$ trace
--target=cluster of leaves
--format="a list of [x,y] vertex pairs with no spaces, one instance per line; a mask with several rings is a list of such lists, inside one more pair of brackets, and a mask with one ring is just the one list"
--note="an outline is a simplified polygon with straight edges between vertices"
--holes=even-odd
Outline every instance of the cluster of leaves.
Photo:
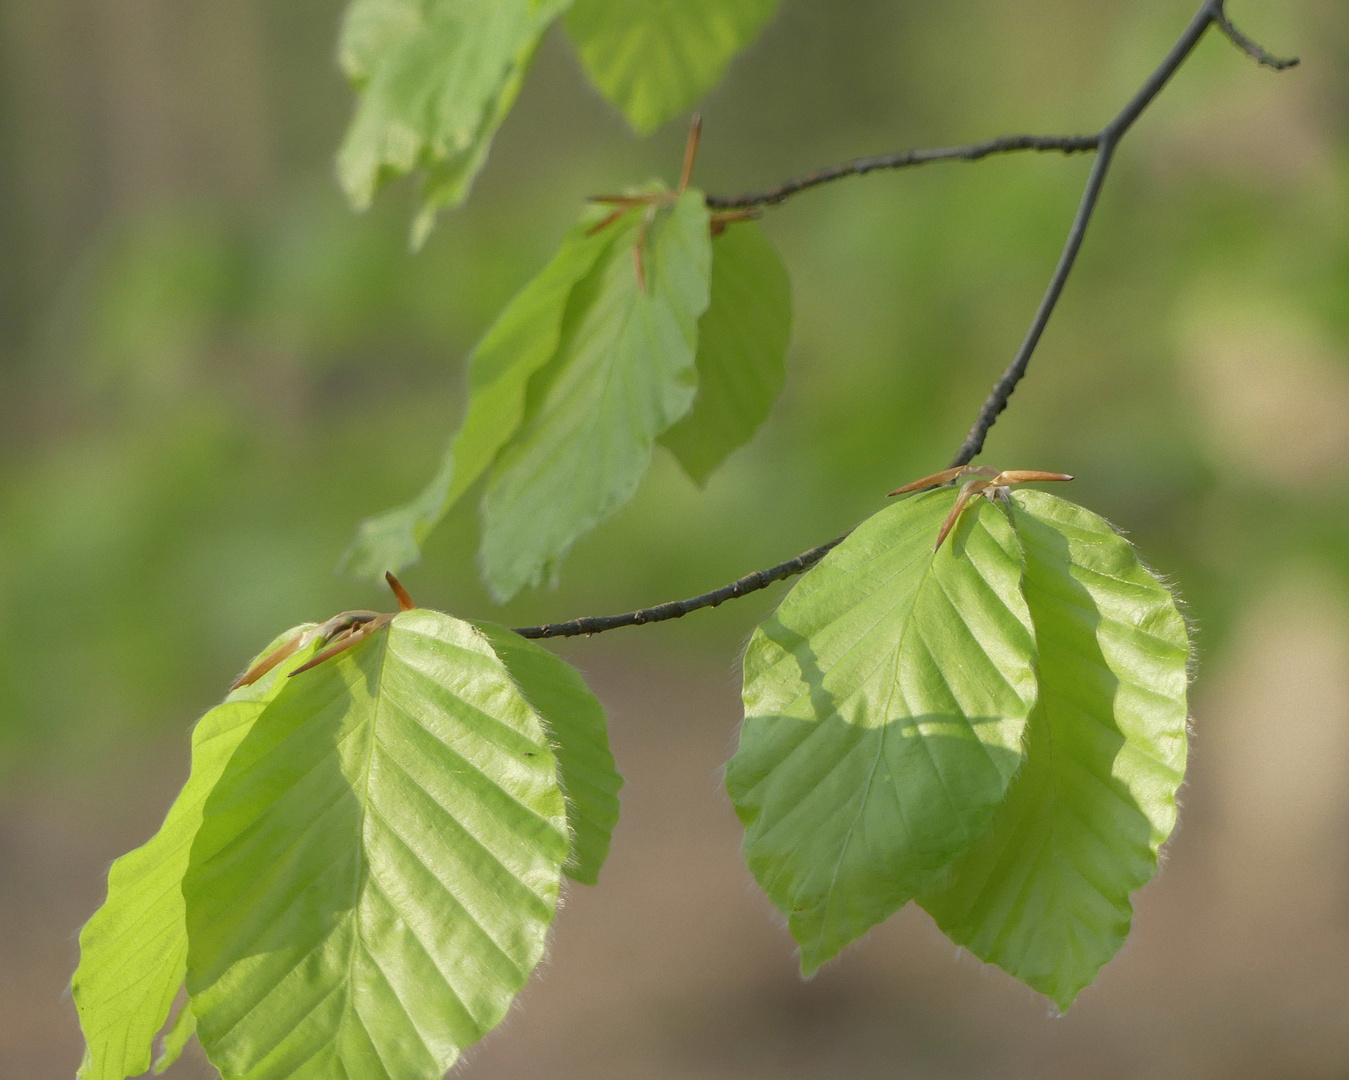
[[432,481],[409,504],[363,522],[342,566],[352,576],[374,578],[417,561],[425,536],[484,474],[482,562],[488,586],[502,602],[547,577],[577,538],[630,501],[648,467],[657,440],[669,448],[699,484],[761,425],[782,387],[791,316],[790,284],[781,261],[756,222],[743,221],[721,227],[696,189],[676,193],[653,184],[613,212],[592,208],[568,234],[555,258],[513,300],[477,346],[470,361],[470,398],[464,419]]
[[414,246],[425,240],[440,209],[461,204],[486,160],[494,136],[512,107],[543,32],[561,15],[592,82],[623,112],[636,132],[647,134],[691,105],[720,78],[732,57],[756,36],[777,8],[775,0],[468,0],[352,0],[341,34],[340,59],[362,97],[339,155],[339,177],[354,207],[365,208],[386,180],[418,171],[423,174],[423,208],[413,228]]
[[279,639],[304,646],[256,683],[236,690],[195,727],[191,775],[156,836],[112,865],[107,901],[81,933],[81,961],[72,986],[87,1044],[80,1080],[121,1080],[149,1069],[152,1045],[181,986],[189,995],[168,1032],[155,1071],[171,1065],[194,1031],[224,1077],[440,1077],[466,1047],[499,1022],[542,955],[563,875],[594,884],[607,853],[621,784],[609,751],[604,712],[575,671],[543,649],[497,626],[476,626],[436,612],[415,609],[394,617],[388,629],[307,671],[319,645],[314,626],[299,627]]
[[[189,996],[166,1034],[158,1070],[172,1062],[194,1032],[224,1077],[260,1080],[339,1076],[432,1080],[500,1020],[542,956],[562,877],[596,883],[617,820],[619,787],[602,708],[568,664],[507,629],[413,608],[344,653],[318,656],[323,627],[301,626],[278,639],[285,660],[206,715],[194,731],[192,773],[156,837],[113,864],[106,903],[84,929],[73,991],[88,1045],[80,1080],[121,1080],[150,1066],[152,1044],[182,986]],[[1106,522],[1076,505],[1033,491],[968,511],[945,546],[932,545],[956,495],[946,488],[881,511],[809,573],[754,636],[745,661],[745,721],[726,784],[744,825],[747,865],[788,920],[807,973],[915,897],[951,937],[1067,1007],[1128,934],[1131,893],[1148,880],[1175,819],[1175,794],[1184,772],[1188,634],[1171,596]]]

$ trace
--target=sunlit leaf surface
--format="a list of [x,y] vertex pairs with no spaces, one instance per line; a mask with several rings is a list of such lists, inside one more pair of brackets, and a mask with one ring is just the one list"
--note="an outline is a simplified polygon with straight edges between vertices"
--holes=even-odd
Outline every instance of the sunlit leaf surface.
[[736,755],[727,768],[727,787],[746,830],[744,851],[749,867],[774,904],[786,914],[808,974],[924,888],[985,829],[1022,761],[1021,740],[1035,697],[1035,648],[1029,613],[1021,592],[1022,550],[1002,510],[979,499],[935,556],[932,544],[956,494],[947,488],[890,506],[864,523],[793,589],[776,613],[754,633],[745,660],[745,718]]
[[623,784],[610,749],[605,711],[576,670],[543,647],[493,623],[479,626],[523,693],[545,722],[557,758],[560,783],[567,801],[567,819],[572,838],[572,853],[563,871],[576,882],[594,885],[608,853],[612,834],[619,817],[618,793]]
[[1188,633],[1169,591],[1140,563],[1130,544],[1092,512],[1039,491],[1014,493],[1013,520],[1026,555],[1025,592],[1038,640],[1040,695],[1028,727],[1026,766],[1013,783],[993,825],[920,901],[953,940],[1044,993],[1065,1009],[1126,940],[1132,914],[1129,896],[1155,874],[1159,849],[1173,828],[1186,755]]
[[399,615],[388,630],[295,679],[258,719],[208,801],[184,884],[190,945],[187,982],[202,1044],[223,1075],[253,1080],[346,1077],[430,1080],[440,1077],[464,1049],[497,1024],[541,957],[569,847],[564,804],[544,726],[478,630],[449,616],[420,610]]
[[[153,839],[115,861],[110,871],[107,898],[80,934],[80,962],[71,986],[88,1049],[79,1072],[81,1080],[119,1080],[144,1073],[150,1068],[153,1038],[166,1021],[174,998],[183,981],[188,949],[182,883],[192,845],[202,819],[203,806],[230,759],[266,706],[285,687],[285,672],[299,665],[313,650],[301,652],[253,686],[238,689],[201,719],[193,731],[191,774]],[[298,627],[279,638],[262,655],[307,627]]]

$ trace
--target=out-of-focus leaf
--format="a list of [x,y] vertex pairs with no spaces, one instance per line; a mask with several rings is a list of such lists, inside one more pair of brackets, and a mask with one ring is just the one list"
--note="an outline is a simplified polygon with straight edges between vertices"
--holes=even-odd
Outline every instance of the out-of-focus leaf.
[[461,202],[486,158],[493,136],[512,104],[543,30],[567,7],[566,0],[353,0],[343,24],[339,54],[344,69],[360,93],[360,101],[338,158],[339,176],[351,202],[359,209],[367,208],[384,179],[428,168],[424,208],[414,228],[414,243],[420,243],[429,233],[436,209]]
[[613,239],[605,234],[587,235],[595,220],[590,215],[570,232],[552,261],[511,301],[475,349],[470,362],[469,399],[463,423],[447,448],[435,477],[410,503],[361,522],[355,539],[343,557],[338,570],[354,577],[380,580],[385,571],[398,571],[418,561],[422,542],[455,502],[470,488],[516,431],[524,415],[526,391],[530,377],[553,357],[558,347],[567,300],[578,281],[587,275]]
[[1175,825],[1175,796],[1185,769],[1188,636],[1171,594],[1139,561],[1130,544],[1096,514],[1042,492],[1026,491],[1013,494],[1013,521],[1026,555],[1025,592],[1038,641],[1040,693],[1028,727],[1027,760],[990,828],[920,901],[952,940],[1039,990],[1065,1009],[1126,940],[1132,915],[1129,895],[1154,876],[1159,849]]
[[866,521],[795,587],[774,616],[754,632],[745,660],[745,718],[736,755],[727,767],[727,788],[746,829],[744,852],[749,867],[774,904],[787,916],[807,975],[910,900],[984,831],[1022,761],[1021,740],[1035,697],[1035,643],[1021,585],[1023,555],[1003,511],[981,500],[936,554],[932,544],[956,494],[943,489],[888,508]]
[[542,955],[568,850],[565,808],[544,727],[482,635],[472,626],[446,615],[420,610],[400,614],[386,631],[290,681],[239,747],[207,804],[183,886],[190,944],[187,983],[206,1054],[225,1076],[264,1080],[377,1076],[391,1080],[434,1080],[500,1019]]
[[[312,649],[296,655],[253,686],[240,688],[202,718],[192,734],[192,771],[156,835],[142,846],[116,860],[110,870],[107,899],[80,933],[80,962],[72,981],[72,992],[88,1046],[79,1074],[80,1080],[118,1080],[142,1074],[150,1068],[153,1039],[167,1019],[174,996],[184,980],[188,947],[182,881],[206,801],[233,754],[266,706],[284,688],[286,672],[299,665]],[[277,639],[261,656],[285,640],[308,629],[302,626]]]
[[615,224],[609,248],[572,292],[556,357],[536,375],[520,431],[497,459],[483,502],[482,562],[489,588],[503,602],[527,585],[537,584],[577,538],[630,500],[649,464],[655,439],[688,411],[697,392],[695,357],[698,321],[708,305],[711,253],[708,211],[702,193],[690,189],[656,217],[643,248],[645,287],[639,282],[634,252],[642,232],[642,210],[631,211]]
[[621,109],[636,132],[646,135],[691,105],[719,81],[733,56],[756,37],[778,6],[775,0],[576,0],[566,18],[567,29],[594,84]]
[[608,853],[612,835],[619,816],[618,793],[623,784],[609,746],[606,715],[601,703],[590,691],[578,671],[544,648],[505,628],[489,623],[478,623],[479,629],[485,634],[517,685],[545,722],[557,757],[560,784],[567,801],[568,824],[572,839],[572,852],[563,872],[582,884],[594,885]]
[[196,1030],[196,1020],[189,1003],[185,1002],[168,1031],[164,1035],[161,1052],[155,1060],[153,1070],[156,1075],[161,1074],[177,1061]]
[[783,386],[792,315],[790,280],[778,254],[756,222],[735,223],[713,241],[710,305],[699,322],[697,364],[699,387],[692,411],[662,436],[660,442],[670,449],[696,484],[703,485],[728,454],[748,442],[768,414]]

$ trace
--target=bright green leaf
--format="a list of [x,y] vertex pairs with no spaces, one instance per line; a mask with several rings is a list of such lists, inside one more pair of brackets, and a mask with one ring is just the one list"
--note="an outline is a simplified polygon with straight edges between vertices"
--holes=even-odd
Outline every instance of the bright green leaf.
[[783,386],[792,315],[790,280],[777,252],[756,222],[735,223],[713,241],[710,305],[700,320],[696,364],[700,383],[693,410],[660,438],[696,483],[703,485],[728,454],[748,442],[765,419]]
[[205,1052],[226,1077],[256,1080],[326,1080],[331,1077],[436,1080],[470,1044],[498,1023],[542,956],[569,847],[564,803],[544,727],[482,635],[467,623],[420,609],[398,615],[390,628],[299,677],[263,712],[208,800],[183,887],[190,944],[187,983]]
[[[192,771],[156,835],[149,842],[116,860],[110,869],[107,899],[80,934],[80,962],[71,984],[87,1046],[79,1080],[117,1080],[142,1074],[150,1068],[153,1039],[166,1020],[185,973],[188,944],[181,884],[205,803],[235,749],[241,744],[268,702],[284,688],[285,674],[312,652],[312,648],[297,655],[252,686],[239,689],[203,717],[192,732]],[[278,638],[264,653],[308,627],[299,627]]]
[[1026,553],[1025,592],[1038,639],[1040,695],[1028,727],[1026,766],[1014,782],[992,826],[921,901],[952,940],[1039,990],[1065,1009],[1126,940],[1132,915],[1129,895],[1154,876],[1159,849],[1176,823],[1175,796],[1185,769],[1188,636],[1171,594],[1139,561],[1130,544],[1097,515],[1045,493],[1028,491],[1013,494],[1013,521]]
[[727,768],[727,788],[746,829],[744,852],[749,867],[774,904],[787,915],[807,975],[910,900],[985,830],[1022,760],[1021,740],[1035,697],[1035,643],[1021,585],[1023,556],[1003,511],[980,499],[935,556],[932,545],[956,494],[947,488],[890,507],[865,522],[795,587],[775,614],[754,633],[745,658],[745,718],[736,755]]
[[414,240],[425,240],[436,208],[460,203],[485,160],[493,136],[512,104],[543,30],[567,7],[567,0],[353,0],[344,21],[339,49],[342,66],[360,93],[360,100],[338,158],[339,176],[350,200],[359,209],[367,208],[383,180],[422,168],[429,170],[424,211],[416,226]]
[[482,558],[487,583],[499,600],[509,599],[522,587],[540,582],[576,539],[630,500],[648,466],[655,439],[690,409],[697,389],[695,357],[698,320],[708,306],[711,251],[708,213],[702,193],[690,190],[657,216],[643,249],[645,288],[640,286],[633,252],[642,231],[642,211],[630,212],[604,232],[613,232],[610,245],[591,273],[572,292],[556,357],[537,374],[529,390],[527,413],[518,433],[497,459],[484,499]]
[[720,80],[732,57],[754,39],[776,10],[777,0],[575,0],[565,24],[595,85],[623,112],[636,132],[646,135],[691,105]]
[[618,793],[623,784],[610,751],[605,711],[574,668],[544,648],[503,627],[482,622],[478,625],[518,686],[546,724],[558,763],[559,780],[567,802],[568,825],[572,836],[572,853],[563,871],[575,881],[594,886],[608,853],[612,834],[619,817]]
[[469,400],[463,423],[446,451],[438,471],[429,484],[408,504],[363,521],[338,570],[357,578],[381,579],[385,571],[398,571],[418,561],[422,543],[455,502],[473,485],[516,431],[524,415],[526,391],[530,377],[556,354],[568,299],[577,282],[589,273],[613,239],[605,234],[587,235],[595,219],[592,213],[569,233],[555,257],[509,304],[476,347],[470,361]]
[[196,1020],[189,1003],[184,1003],[169,1030],[165,1033],[161,1052],[155,1061],[153,1070],[156,1075],[161,1074],[174,1064],[179,1058],[196,1030]]

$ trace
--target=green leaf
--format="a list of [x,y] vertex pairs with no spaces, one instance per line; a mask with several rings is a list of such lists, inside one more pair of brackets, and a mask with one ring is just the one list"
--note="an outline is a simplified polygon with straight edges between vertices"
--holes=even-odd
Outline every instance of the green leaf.
[[358,578],[380,580],[386,571],[397,572],[419,561],[421,545],[435,526],[490,465],[503,445],[514,435],[524,415],[527,385],[531,376],[557,353],[568,298],[577,282],[588,274],[613,240],[604,234],[587,235],[596,218],[592,213],[570,231],[554,258],[509,304],[476,347],[470,360],[469,399],[465,417],[431,482],[410,503],[364,521],[339,565],[339,572]]
[[920,901],[952,940],[1039,990],[1065,1010],[1125,941],[1133,914],[1128,896],[1154,876],[1159,849],[1176,823],[1175,794],[1185,774],[1188,632],[1170,593],[1139,561],[1130,544],[1097,515],[1040,491],[1013,494],[1013,520],[1026,554],[1025,590],[1039,645],[1040,696],[1028,728],[1027,761],[990,829]]
[[419,609],[398,615],[391,627],[295,679],[264,712],[236,753],[208,802],[183,885],[190,945],[187,980],[201,1043],[226,1078],[306,1080],[333,1077],[432,1080],[441,1076],[466,1047],[496,1025],[542,955],[569,847],[564,804],[543,725],[483,636],[466,622]]
[[713,241],[710,303],[700,322],[697,358],[699,389],[692,411],[662,436],[660,442],[672,451],[695,483],[703,485],[728,454],[748,442],[766,418],[785,380],[785,356],[790,337],[792,310],[790,280],[777,252],[756,222],[735,223]]
[[720,80],[732,57],[755,38],[777,8],[776,0],[575,0],[565,24],[595,85],[622,111],[635,131],[646,135],[691,105]]
[[745,718],[736,755],[727,768],[727,788],[746,829],[743,853],[754,876],[787,919],[800,948],[803,973],[810,974],[854,939],[904,905],[985,830],[1022,760],[1021,740],[1035,697],[1035,644],[1021,586],[1021,550],[1001,510],[979,499],[935,556],[932,545],[956,494],[946,488],[891,506],[864,523],[795,587],[774,616],[755,632],[745,657]]
[[171,1026],[164,1036],[161,1054],[155,1060],[153,1070],[156,1075],[162,1074],[177,1061],[196,1030],[196,1020],[189,1003],[184,1003]]
[[572,292],[556,357],[537,374],[529,390],[526,415],[518,433],[497,459],[483,502],[482,560],[488,585],[499,600],[505,601],[526,585],[538,584],[577,538],[630,501],[648,466],[655,439],[689,410],[697,389],[695,358],[698,320],[708,306],[711,256],[709,216],[702,193],[690,190],[657,216],[644,247],[645,290],[639,285],[633,251],[643,233],[641,209],[629,213],[609,228],[611,244],[589,275]]
[[489,623],[476,623],[533,708],[545,721],[557,759],[560,784],[567,801],[567,815],[573,850],[563,871],[574,881],[594,886],[608,853],[614,828],[619,818],[618,793],[623,784],[609,747],[606,715],[600,702],[590,691],[578,671],[546,649],[501,626]]
[[437,208],[461,203],[485,160],[493,137],[512,104],[544,29],[567,7],[567,0],[353,0],[343,24],[338,54],[345,72],[360,92],[360,100],[338,158],[339,177],[354,207],[365,210],[384,180],[422,168],[429,170],[424,209],[414,230],[414,243],[425,239]]
[[[181,884],[205,803],[236,747],[244,740],[266,705],[284,686],[286,674],[313,652],[312,648],[301,652],[254,685],[237,690],[203,717],[192,734],[192,762],[189,777],[153,839],[115,861],[110,869],[107,899],[80,933],[80,962],[72,981],[72,992],[87,1046],[79,1080],[118,1080],[143,1073],[150,1069],[153,1039],[168,1017],[175,994],[183,982],[188,946]],[[278,638],[262,655],[309,627],[301,626]]]

